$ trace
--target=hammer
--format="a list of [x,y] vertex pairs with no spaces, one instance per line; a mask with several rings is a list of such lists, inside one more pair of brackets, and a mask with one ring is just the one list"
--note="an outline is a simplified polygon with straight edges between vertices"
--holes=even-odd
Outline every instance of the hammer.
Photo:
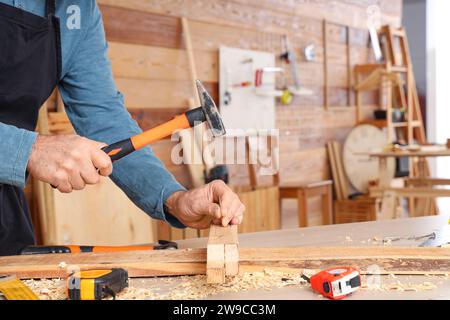
[[132,137],[112,144],[101,149],[108,154],[113,162],[118,160],[129,154],[146,146],[154,142],[171,135],[175,131],[190,128],[200,123],[207,122],[211,130],[214,137],[219,137],[224,135],[226,131],[217,108],[213,100],[199,80],[196,80],[197,90],[200,98],[201,106],[194,109],[190,110],[183,114],[177,116],[171,120],[154,128]]

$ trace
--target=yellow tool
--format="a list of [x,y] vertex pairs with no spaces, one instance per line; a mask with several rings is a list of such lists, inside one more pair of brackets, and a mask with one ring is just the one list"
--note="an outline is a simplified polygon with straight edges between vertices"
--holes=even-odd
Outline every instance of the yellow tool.
[[115,268],[114,269],[94,270],[89,270],[77,272],[71,275],[70,276],[67,281],[67,295],[70,300],[100,300],[108,296],[112,296],[115,300],[115,295],[120,291],[128,286],[128,273],[125,269]]
[[21,281],[14,276],[8,276],[4,277],[0,277],[0,292],[4,295],[7,300],[39,300],[38,296],[28,287]]

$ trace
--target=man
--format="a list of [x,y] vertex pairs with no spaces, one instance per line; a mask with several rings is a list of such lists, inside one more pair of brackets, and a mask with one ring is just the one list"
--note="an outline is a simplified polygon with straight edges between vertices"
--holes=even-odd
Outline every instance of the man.
[[[164,167],[149,148],[145,148],[130,155],[115,163],[113,168],[110,158],[100,149],[106,145],[142,132],[126,110],[121,93],[117,91],[113,79],[100,11],[94,0],[51,0],[0,0],[0,255],[17,254],[22,248],[35,242],[28,208],[22,192],[28,174],[55,187],[65,193],[83,189],[88,184],[97,184],[100,176],[108,176],[143,210],[154,218],[164,220],[176,227],[207,228],[211,222],[225,225],[242,223],[244,207],[236,195],[221,180],[187,192]],[[50,95],[56,85],[59,89],[69,117],[78,135],[60,136],[41,136],[34,132],[39,108]]]

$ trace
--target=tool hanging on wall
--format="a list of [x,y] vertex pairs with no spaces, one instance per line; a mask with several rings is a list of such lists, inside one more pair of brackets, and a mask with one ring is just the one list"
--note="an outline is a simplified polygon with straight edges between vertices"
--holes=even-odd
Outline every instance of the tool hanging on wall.
[[[301,86],[301,84],[298,72],[297,58],[295,53],[291,46],[287,35],[282,35],[282,48],[283,52],[280,56],[280,59],[286,64],[290,66],[292,81],[293,79],[293,85],[289,86],[285,84],[285,91],[289,91],[290,94],[299,96],[306,95],[311,95],[312,91],[305,88]],[[285,99],[285,102],[291,103],[292,98]],[[288,96],[285,92],[284,96],[286,97]]]
[[267,87],[273,87],[274,83],[264,82],[265,76],[264,78],[264,74],[271,74],[284,73],[284,69],[283,69],[279,67],[263,67],[265,68],[256,69],[255,74],[255,93],[258,95],[265,96],[280,97],[283,95],[283,91],[279,90],[267,89]]
[[308,44],[304,49],[304,54],[305,60],[309,62],[313,62],[316,61],[316,49],[314,44]]
[[356,291],[361,285],[361,278],[359,270],[355,267],[345,266],[347,267],[338,267],[324,270],[310,277],[302,274],[302,278],[310,283],[313,290],[330,299],[335,300],[339,300],[344,298]]

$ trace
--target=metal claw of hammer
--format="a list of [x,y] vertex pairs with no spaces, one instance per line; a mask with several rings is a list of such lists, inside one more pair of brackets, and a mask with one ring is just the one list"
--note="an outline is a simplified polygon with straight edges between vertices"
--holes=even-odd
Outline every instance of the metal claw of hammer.
[[174,131],[190,128],[206,121],[214,137],[219,137],[224,135],[226,131],[215,103],[200,81],[196,79],[196,84],[201,104],[198,108],[190,110],[183,114],[177,116],[173,119],[156,127],[127,139],[117,142],[103,148],[102,150],[108,154],[112,161],[116,161],[135,151],[140,149],[154,142],[171,135]]

